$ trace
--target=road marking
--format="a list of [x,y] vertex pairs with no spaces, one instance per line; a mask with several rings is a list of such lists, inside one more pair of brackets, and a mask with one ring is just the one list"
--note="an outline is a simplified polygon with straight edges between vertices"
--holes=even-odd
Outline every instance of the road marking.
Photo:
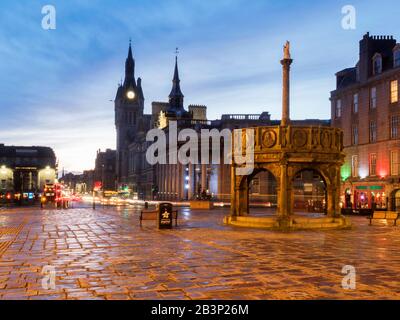
[[[19,234],[22,230],[25,224],[26,219],[25,218],[23,223],[17,226],[13,227],[0,227],[0,257],[5,253],[8,248],[16,239]],[[10,239],[10,235],[11,237],[13,239]],[[1,238],[5,237],[4,238],[4,239]]]

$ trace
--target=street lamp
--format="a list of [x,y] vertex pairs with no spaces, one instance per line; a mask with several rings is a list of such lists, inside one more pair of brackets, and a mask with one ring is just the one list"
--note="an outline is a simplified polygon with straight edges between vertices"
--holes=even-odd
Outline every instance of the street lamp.
[[5,185],[1,184],[0,187],[7,190],[8,189],[12,189],[13,174],[13,170],[9,168],[8,169],[5,165],[1,165],[0,168],[0,181],[4,180],[5,181]]
[[41,189],[48,183],[56,183],[56,174],[55,169],[53,169],[49,166],[47,166],[41,170],[38,171],[38,185],[39,189]]

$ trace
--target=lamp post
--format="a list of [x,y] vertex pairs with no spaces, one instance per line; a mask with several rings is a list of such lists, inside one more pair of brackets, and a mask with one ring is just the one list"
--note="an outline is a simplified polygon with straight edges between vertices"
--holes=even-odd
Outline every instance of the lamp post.
[[92,204],[92,209],[95,210],[96,209],[95,204],[95,189],[93,189],[93,193],[92,198],[93,199]]

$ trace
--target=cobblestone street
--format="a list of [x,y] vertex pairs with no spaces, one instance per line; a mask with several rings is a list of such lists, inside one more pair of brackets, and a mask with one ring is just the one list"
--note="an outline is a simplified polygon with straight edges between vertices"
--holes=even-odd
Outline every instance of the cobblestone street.
[[[179,227],[173,230],[157,231],[154,221],[145,221],[142,228],[138,225],[140,208],[131,207],[126,209],[100,208],[94,211],[89,208],[78,208],[67,210],[43,210],[32,208],[0,210],[0,299],[377,299],[400,299],[400,228],[378,223],[368,227],[368,220],[363,217],[352,217],[353,229],[344,231],[308,231],[288,233],[236,228],[222,225],[222,219],[229,209],[217,209],[213,211],[191,211],[185,207],[180,209]],[[356,268],[356,290],[342,290],[342,267],[349,264]],[[55,289],[42,289],[43,270],[44,266],[53,266],[56,272]]]

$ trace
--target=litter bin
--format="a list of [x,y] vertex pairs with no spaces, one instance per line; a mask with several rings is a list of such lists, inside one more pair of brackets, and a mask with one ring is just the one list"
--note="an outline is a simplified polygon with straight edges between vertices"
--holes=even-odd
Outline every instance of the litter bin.
[[161,203],[159,204],[158,221],[158,228],[161,229],[172,229],[173,211],[173,207],[172,203]]

